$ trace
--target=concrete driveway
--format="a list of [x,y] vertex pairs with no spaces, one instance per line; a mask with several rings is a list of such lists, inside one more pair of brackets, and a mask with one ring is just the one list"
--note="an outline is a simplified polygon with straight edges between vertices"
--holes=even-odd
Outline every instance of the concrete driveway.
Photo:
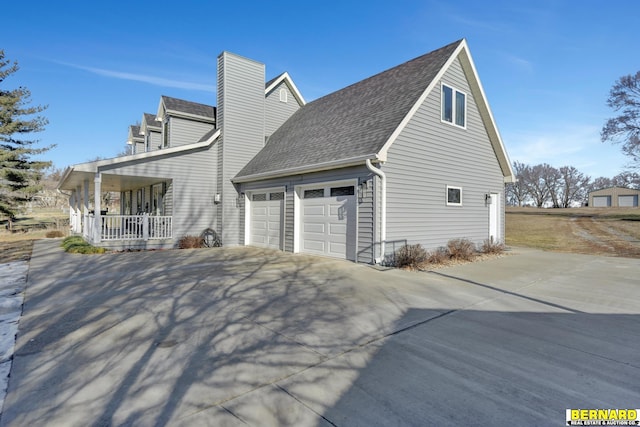
[[336,426],[415,425],[564,425],[566,408],[637,408],[640,403],[640,265],[637,259],[609,258],[520,250],[499,259],[421,273],[392,270],[382,271],[348,262],[248,248],[165,251],[82,256],[62,253],[56,241],[40,241],[34,247],[8,393],[0,426],[171,425],[331,425]]

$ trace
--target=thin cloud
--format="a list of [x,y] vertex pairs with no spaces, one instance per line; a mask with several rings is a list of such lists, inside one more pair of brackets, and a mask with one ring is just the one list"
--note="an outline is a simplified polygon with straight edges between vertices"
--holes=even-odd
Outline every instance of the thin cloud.
[[124,80],[135,81],[157,86],[209,92],[216,92],[213,83],[206,84],[194,82],[182,81],[143,74],[139,74],[127,72],[84,66],[76,64],[57,62],[63,65],[90,72],[97,75]]
[[531,73],[534,69],[533,68],[533,63],[523,58],[512,55],[507,55],[507,61],[515,66],[515,67]]

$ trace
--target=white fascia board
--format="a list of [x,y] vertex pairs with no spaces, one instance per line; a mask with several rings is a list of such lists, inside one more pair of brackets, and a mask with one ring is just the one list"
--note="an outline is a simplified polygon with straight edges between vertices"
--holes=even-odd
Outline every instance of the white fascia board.
[[166,107],[165,109],[164,102],[164,98],[165,97],[161,96],[157,112],[156,117],[157,120],[161,122],[164,118]]
[[470,84],[472,92],[475,90],[479,92],[479,96],[474,96],[482,118],[484,122],[495,153],[501,166],[505,182],[515,182],[515,176],[508,154],[504,145],[494,118],[478,75],[472,58],[465,43],[465,49],[462,53],[460,62],[466,74],[472,77]]
[[463,40],[450,57],[418,99],[385,143],[378,153],[378,156],[381,160],[386,161],[387,153],[390,147],[407,125],[422,105],[435,86],[439,86],[441,80],[445,73],[457,57],[461,50],[466,47],[466,40]]
[[282,74],[276,80],[265,89],[265,95],[272,91],[275,88],[282,82],[285,81],[301,106],[305,106],[306,102],[299,91],[297,87],[289,75],[287,71]]
[[204,116],[193,114],[175,110],[166,110],[165,114],[168,116],[177,117],[202,122],[211,123],[211,124],[215,123],[215,118]]
[[67,167],[64,172],[61,178],[58,183],[57,187],[55,188],[58,190],[60,190],[62,183],[63,183],[68,179],[70,175],[73,171],[73,167]]
[[474,64],[469,51],[466,39],[463,39],[459,46],[453,53],[439,72],[392,134],[379,152],[378,155],[381,160],[386,160],[387,153],[389,148],[401,133],[434,88],[439,87],[442,77],[456,59],[460,57],[460,62],[468,78],[469,84],[487,131],[491,143],[503,173],[504,182],[515,182],[515,176],[508,155],[504,146],[481,84]]
[[[90,162],[78,164],[72,166],[68,168],[70,174],[72,171],[89,172],[97,172],[100,167],[109,166],[121,163],[139,160],[143,160],[174,154],[185,152],[207,147],[213,143],[220,135],[220,130],[217,130],[212,136],[205,141],[202,142],[146,152]],[[62,178],[61,182],[65,180]]]
[[370,155],[361,156],[335,161],[326,162],[275,171],[249,175],[237,178],[232,178],[232,183],[242,183],[275,178],[305,173],[309,173],[352,166],[363,165],[367,159],[371,160],[375,162],[381,161],[376,154],[368,154]]

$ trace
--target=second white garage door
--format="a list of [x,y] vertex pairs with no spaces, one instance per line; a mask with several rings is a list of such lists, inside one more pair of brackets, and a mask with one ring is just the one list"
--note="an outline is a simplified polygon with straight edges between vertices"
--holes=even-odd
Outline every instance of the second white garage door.
[[300,248],[301,252],[328,256],[351,260],[355,260],[356,226],[356,211],[357,207],[354,184],[345,186],[327,186],[307,188],[301,191],[301,215]]
[[276,249],[282,249],[282,224],[284,205],[284,192],[275,191],[277,192],[263,192],[251,194],[250,206],[251,210],[250,241],[251,245]]

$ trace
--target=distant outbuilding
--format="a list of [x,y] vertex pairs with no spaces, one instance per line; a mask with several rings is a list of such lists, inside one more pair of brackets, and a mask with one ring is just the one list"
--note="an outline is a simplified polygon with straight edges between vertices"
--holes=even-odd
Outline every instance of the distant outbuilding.
[[640,190],[627,188],[625,187],[614,186],[589,192],[589,206],[594,207],[638,207],[638,204],[640,196]]

